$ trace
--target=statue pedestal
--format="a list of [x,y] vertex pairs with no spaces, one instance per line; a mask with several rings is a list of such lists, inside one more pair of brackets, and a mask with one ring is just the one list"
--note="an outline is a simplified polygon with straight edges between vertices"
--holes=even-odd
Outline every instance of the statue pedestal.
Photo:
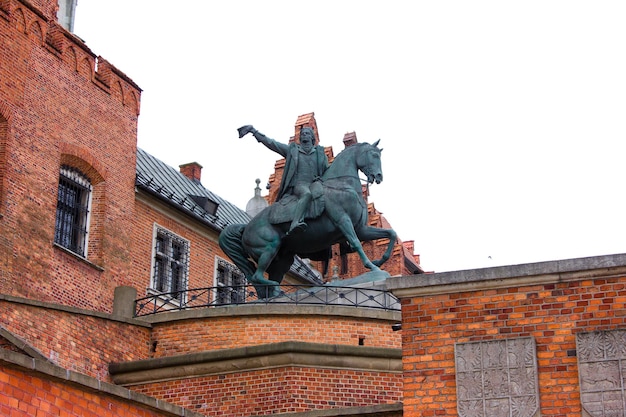
[[387,271],[381,270],[375,271],[370,271],[353,278],[340,280],[334,280],[329,282],[324,285],[326,286],[353,287],[361,288],[366,287],[371,287],[382,286],[385,280],[391,276]]
[[305,289],[301,289],[292,293],[283,293],[279,296],[272,299],[272,303],[278,303],[285,302],[300,304],[306,304],[341,305],[359,307],[367,307],[389,309],[399,309],[396,298],[387,293],[385,286],[385,280],[391,275],[385,271],[380,270],[369,272],[350,279],[339,280],[335,280],[320,286],[312,287]]

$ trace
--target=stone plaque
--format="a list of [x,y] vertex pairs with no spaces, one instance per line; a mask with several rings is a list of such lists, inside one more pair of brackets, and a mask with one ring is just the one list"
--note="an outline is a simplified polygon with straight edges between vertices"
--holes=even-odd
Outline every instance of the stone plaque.
[[456,380],[457,388],[457,409],[460,417],[532,417],[538,415],[539,401],[535,342],[533,338],[517,338],[513,339],[462,343],[455,344]]
[[615,330],[611,331],[597,331],[577,334],[576,343],[582,406],[587,416],[600,417],[626,417],[625,392],[626,386],[626,330]]

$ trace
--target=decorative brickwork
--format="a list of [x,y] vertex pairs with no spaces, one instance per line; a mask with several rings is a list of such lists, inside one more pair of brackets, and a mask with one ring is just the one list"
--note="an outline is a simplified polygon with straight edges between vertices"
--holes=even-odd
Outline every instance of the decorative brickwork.
[[[140,90],[130,79],[103,59],[97,59],[82,41],[56,24],[57,1],[47,0],[33,2],[3,1],[0,25],[3,39],[11,39],[10,45],[4,43],[0,51],[0,62],[12,64],[0,66],[0,114],[0,162],[1,188],[0,257],[3,269],[0,284],[1,293],[92,309],[104,312],[110,311],[114,287],[130,283],[130,246],[134,200],[136,137]],[[53,245],[59,171],[62,164],[71,164],[86,174],[94,186],[87,256],[84,260]]]

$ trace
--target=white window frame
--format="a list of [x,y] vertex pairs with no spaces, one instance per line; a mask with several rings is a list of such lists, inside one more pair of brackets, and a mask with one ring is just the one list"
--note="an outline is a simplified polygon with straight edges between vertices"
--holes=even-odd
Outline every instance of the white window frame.
[[[175,305],[179,305],[186,302],[186,297],[188,288],[189,274],[190,246],[190,241],[171,231],[166,228],[155,223],[153,227],[152,250],[150,277],[150,286],[147,293],[158,295],[162,295],[163,300]],[[176,289],[173,284],[172,275],[172,265],[177,265],[182,276],[180,279],[180,288]],[[169,279],[168,288],[158,289],[162,284],[157,276],[157,270],[161,264],[161,269],[166,276],[165,279]],[[173,252],[174,247],[173,242],[182,245],[183,249],[182,259],[176,259]],[[165,238],[166,248],[167,252],[158,252],[157,243],[159,237]],[[176,291],[182,291],[180,298],[176,298],[171,294],[165,294]],[[158,262],[159,258],[165,262]]]
[[[214,280],[214,286],[216,289],[213,296],[213,302],[217,304],[229,304],[233,302],[233,297],[235,297],[235,303],[245,303],[246,295],[246,289],[247,281],[243,272],[239,270],[239,268],[227,260],[218,256],[215,257]],[[225,281],[220,279],[220,271],[226,269]],[[233,286],[238,286],[242,285],[242,286],[233,291],[226,292],[226,288],[230,288]]]

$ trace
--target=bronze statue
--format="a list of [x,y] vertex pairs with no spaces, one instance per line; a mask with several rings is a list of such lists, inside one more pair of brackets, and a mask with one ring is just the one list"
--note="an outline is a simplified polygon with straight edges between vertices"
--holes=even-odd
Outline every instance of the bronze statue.
[[[364,266],[371,270],[380,270],[379,266],[390,258],[397,237],[394,230],[372,227],[367,224],[368,217],[367,206],[363,196],[359,171],[365,173],[368,183],[382,182],[381,151],[376,140],[375,144],[359,143],[348,147],[338,154],[330,165],[317,180],[317,171],[306,169],[302,174],[312,181],[309,187],[311,204],[303,215],[299,212],[302,193],[298,197],[293,190],[294,180],[283,180],[280,187],[285,189],[278,202],[264,209],[247,224],[237,224],[226,226],[219,236],[219,245],[244,274],[249,282],[255,286],[260,298],[278,296],[280,283],[292,264],[295,255],[319,261],[328,254],[328,250],[333,244],[347,242],[359,255]],[[388,248],[379,260],[371,261],[364,252],[361,242],[389,238]],[[243,126],[239,131],[240,137],[252,132],[260,142],[279,153],[287,155],[292,148],[267,138],[251,126]],[[298,233],[293,233],[306,217],[308,226]],[[298,172],[294,172],[293,176],[298,177]],[[269,280],[263,275],[267,272]]]
[[307,226],[304,220],[313,198],[310,189],[312,183],[319,180],[328,167],[329,163],[323,147],[315,143],[315,137],[313,129],[309,127],[303,127],[300,132],[300,144],[293,142],[289,144],[284,144],[267,137],[249,124],[238,129],[240,138],[251,132],[256,140],[286,159],[283,175],[276,201],[280,200],[286,195],[295,195],[298,199],[291,224],[287,234],[306,230]]

